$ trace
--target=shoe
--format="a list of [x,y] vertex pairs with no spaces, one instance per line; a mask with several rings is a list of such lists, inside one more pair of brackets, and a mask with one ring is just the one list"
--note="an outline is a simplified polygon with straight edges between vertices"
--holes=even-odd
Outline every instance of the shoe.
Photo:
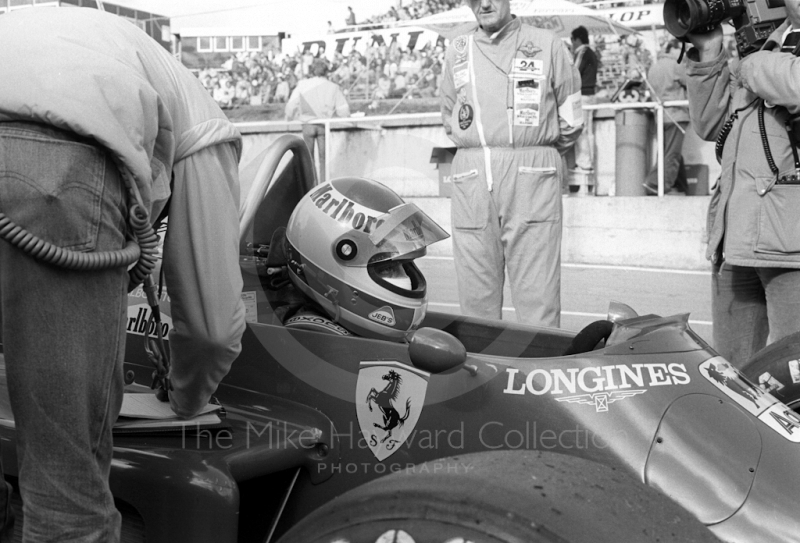
[[664,194],[667,196],[685,196],[686,194],[678,189],[676,188],[672,188],[672,189]]
[[568,170],[573,173],[584,174],[590,174],[594,173],[594,172],[593,168],[586,169],[579,167],[578,167]]
[[658,190],[651,187],[646,183],[643,183],[642,186],[644,187],[646,196],[647,195],[653,195],[657,196],[658,194]]

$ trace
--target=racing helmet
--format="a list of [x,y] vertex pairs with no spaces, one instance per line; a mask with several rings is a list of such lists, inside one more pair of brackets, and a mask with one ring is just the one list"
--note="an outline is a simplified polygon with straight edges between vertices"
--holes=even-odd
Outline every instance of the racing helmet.
[[305,195],[295,208],[288,222],[286,233],[289,275],[295,286],[312,299],[336,322],[360,336],[400,341],[419,326],[425,315],[427,307],[426,280],[413,260],[425,254],[427,246],[450,236],[413,203],[406,203],[394,192],[378,182],[362,178],[339,178],[317,186]]

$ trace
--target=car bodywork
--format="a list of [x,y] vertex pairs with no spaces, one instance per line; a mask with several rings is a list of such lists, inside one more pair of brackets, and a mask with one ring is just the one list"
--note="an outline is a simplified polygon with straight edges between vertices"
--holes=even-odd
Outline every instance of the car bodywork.
[[[303,523],[306,516],[344,494],[406,473],[427,481],[440,474],[468,475],[478,466],[493,479],[513,485],[536,462],[562,463],[566,479],[581,471],[585,488],[599,488],[600,475],[585,475],[587,461],[619,472],[639,486],[655,488],[725,541],[772,542],[796,541],[800,526],[793,501],[800,484],[800,420],[773,396],[748,382],[689,328],[687,316],[639,316],[623,305],[612,305],[609,316],[614,328],[603,348],[563,357],[576,333],[430,312],[418,334],[407,344],[284,328],[275,316],[263,249],[313,183],[313,171],[301,139],[284,136],[242,173],[255,179],[242,213],[242,270],[248,323],[240,356],[215,394],[225,411],[224,423],[213,427],[185,426],[177,430],[115,432],[111,486],[124,517],[123,540],[221,542],[274,540]],[[126,377],[130,391],[149,390],[153,368],[145,356],[144,345],[150,309],[138,288],[129,295]],[[556,541],[613,541],[588,532],[593,524],[614,531],[615,518],[587,518],[582,537],[571,535],[568,516],[540,518]],[[0,398],[0,435],[6,476],[16,476],[13,418],[6,395]],[[533,487],[521,492],[545,511],[579,509],[574,497],[556,491],[545,497]],[[627,500],[624,490],[600,492],[611,505]],[[162,294],[163,331],[170,328],[168,293]]]

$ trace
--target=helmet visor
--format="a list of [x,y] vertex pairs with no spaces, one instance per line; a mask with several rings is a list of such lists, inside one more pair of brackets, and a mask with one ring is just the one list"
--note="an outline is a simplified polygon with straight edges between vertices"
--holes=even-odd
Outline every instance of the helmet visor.
[[377,252],[370,260],[371,263],[401,259],[434,243],[450,237],[448,233],[444,230],[413,203],[407,203],[396,207],[379,217],[378,226],[369,236],[370,241],[375,245]]

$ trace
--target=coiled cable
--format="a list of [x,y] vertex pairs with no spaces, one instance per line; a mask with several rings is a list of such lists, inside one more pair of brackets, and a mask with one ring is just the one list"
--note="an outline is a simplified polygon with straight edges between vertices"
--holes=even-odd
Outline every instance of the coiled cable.
[[69,270],[82,271],[96,271],[129,266],[135,262],[136,264],[129,272],[129,291],[142,283],[147,276],[151,274],[156,265],[158,257],[158,238],[150,222],[150,216],[143,203],[136,184],[130,176],[123,172],[122,176],[128,189],[130,203],[128,221],[134,239],[129,239],[124,248],[119,250],[87,253],[59,247],[38,237],[15,223],[0,211],[0,237],[28,255],[43,262]]
[[764,118],[765,104],[762,100],[758,109],[758,121],[761,140],[768,166],[773,174],[773,175],[777,176],[779,171],[772,155],[766,131]]
[[751,102],[744,106],[735,110],[724,124],[718,135],[715,146],[715,152],[718,163],[721,163],[725,143],[734,124],[737,119],[740,112],[752,106],[758,99],[757,97],[751,101]]
[[159,400],[168,401],[168,393],[172,388],[169,378],[169,351],[165,345],[160,324],[161,320],[158,299],[152,273],[157,263],[159,239],[152,226],[149,215],[135,181],[127,170],[117,166],[128,192],[128,219],[131,235],[123,249],[88,253],[69,250],[43,240],[16,224],[0,211],[0,238],[32,257],[48,264],[75,271],[96,271],[129,266],[136,263],[128,272],[129,278],[128,293],[143,282],[151,312],[150,319],[155,321],[156,339],[149,338],[146,327],[145,334],[145,352],[155,367],[151,388],[157,389]]

